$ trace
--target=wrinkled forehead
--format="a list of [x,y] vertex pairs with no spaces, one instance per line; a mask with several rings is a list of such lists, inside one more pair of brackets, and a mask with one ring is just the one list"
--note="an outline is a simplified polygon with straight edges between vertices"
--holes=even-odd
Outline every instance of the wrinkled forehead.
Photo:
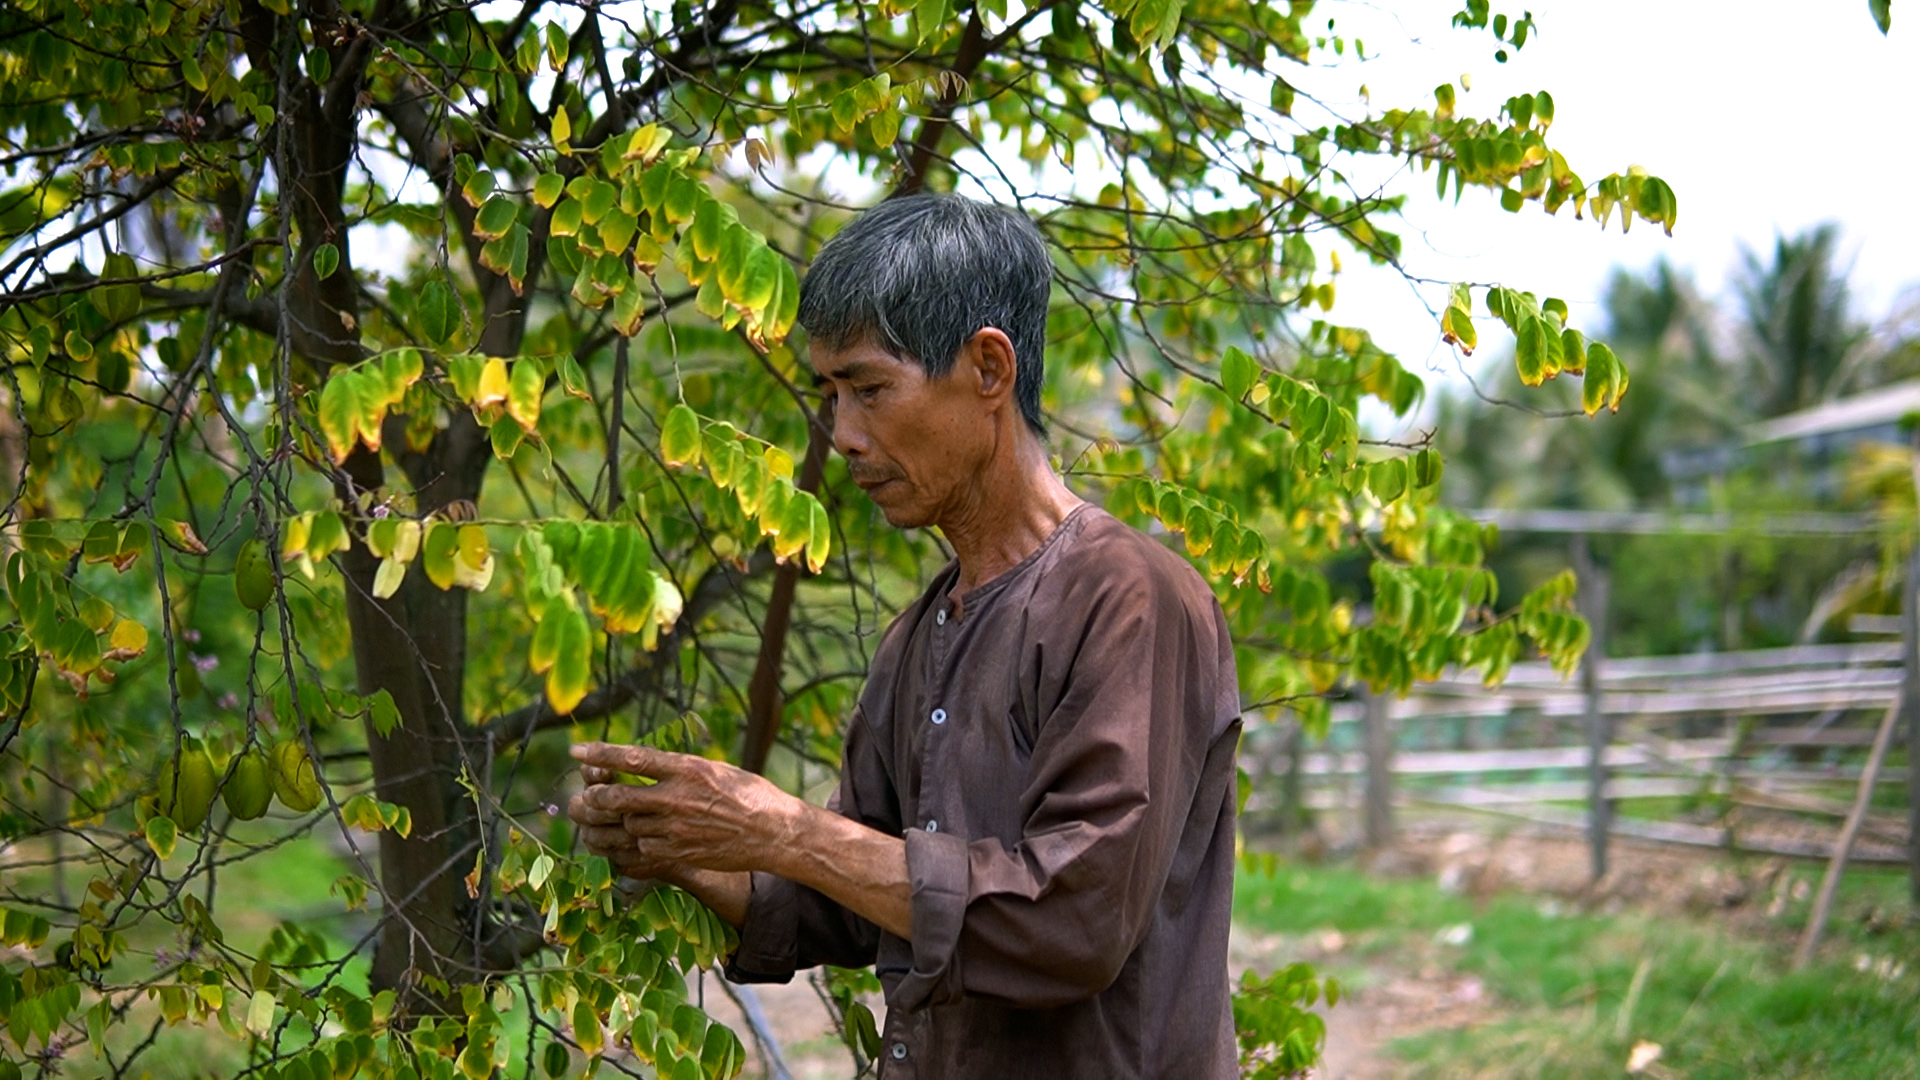
[[838,380],[850,381],[882,374],[895,374],[919,370],[919,365],[893,355],[872,338],[841,347],[835,347],[818,339],[811,340],[807,348],[815,384]]

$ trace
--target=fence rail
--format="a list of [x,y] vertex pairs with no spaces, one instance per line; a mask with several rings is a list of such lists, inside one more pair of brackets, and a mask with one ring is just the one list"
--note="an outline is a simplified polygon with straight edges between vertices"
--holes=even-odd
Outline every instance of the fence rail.
[[[1901,644],[1817,645],[1692,656],[1607,659],[1589,679],[1564,677],[1543,663],[1517,664],[1502,685],[1489,689],[1470,673],[1451,673],[1402,699],[1386,701],[1360,693],[1333,706],[1334,733],[1326,748],[1309,750],[1287,724],[1272,725],[1249,738],[1243,757],[1252,774],[1282,782],[1261,784],[1254,810],[1278,810],[1289,820],[1305,809],[1362,811],[1372,841],[1393,807],[1433,806],[1490,813],[1556,828],[1592,828],[1596,793],[1608,833],[1669,842],[1826,859],[1832,852],[1832,819],[1848,815],[1843,789],[1858,785],[1875,725],[1902,693]],[[1800,824],[1800,828],[1760,828],[1749,822],[1624,819],[1612,813],[1615,801],[1659,798]],[[1910,840],[1906,821],[1867,812],[1852,857],[1863,862],[1905,863]],[[1608,731],[1597,774],[1588,734],[1597,715]],[[1908,768],[1880,768],[1872,785],[1905,785]],[[1434,746],[1435,742],[1484,743],[1491,733],[1496,745]]]

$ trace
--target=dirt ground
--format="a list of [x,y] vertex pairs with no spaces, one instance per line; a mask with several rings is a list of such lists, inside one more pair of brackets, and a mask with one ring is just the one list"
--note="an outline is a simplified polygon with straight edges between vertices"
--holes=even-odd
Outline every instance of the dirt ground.
[[[1396,846],[1371,857],[1368,867],[1379,874],[1434,877],[1442,888],[1476,896],[1509,890],[1531,893],[1570,909],[1609,913],[1631,908],[1655,914],[1712,916],[1737,932],[1778,935],[1773,918],[1789,896],[1804,897],[1818,882],[1821,867],[1813,862],[1752,857],[1732,866],[1715,851],[1696,851],[1619,838],[1611,845],[1610,874],[1596,886],[1588,884],[1588,849],[1578,837],[1525,829],[1483,831],[1485,825],[1441,821],[1408,825]],[[1314,1080],[1384,1080],[1399,1072],[1386,1047],[1399,1037],[1469,1026],[1493,1018],[1497,1007],[1477,978],[1455,974],[1420,954],[1369,961],[1363,978],[1348,980],[1346,999],[1326,1014],[1328,1034],[1325,1056]],[[850,1073],[849,1057],[833,1032],[826,1007],[803,977],[789,985],[753,988],[794,1080],[844,1080]],[[1236,927],[1229,951],[1233,978],[1249,967],[1262,972],[1299,959],[1321,965],[1339,960],[1355,944],[1331,928],[1298,936],[1260,935]],[[709,980],[707,1007],[749,1041],[748,1077],[766,1077],[737,1005],[722,998],[717,980]],[[884,1021],[882,1006],[876,1000],[874,1013]]]

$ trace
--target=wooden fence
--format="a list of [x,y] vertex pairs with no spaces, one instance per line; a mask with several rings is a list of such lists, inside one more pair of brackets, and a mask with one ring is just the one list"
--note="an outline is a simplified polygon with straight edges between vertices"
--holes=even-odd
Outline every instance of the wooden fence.
[[[1305,746],[1287,721],[1255,728],[1243,749],[1243,763],[1258,780],[1249,812],[1296,821],[1300,808],[1359,813],[1367,843],[1384,843],[1395,808],[1431,806],[1465,809],[1588,832],[1595,842],[1595,874],[1604,873],[1607,834],[1820,859],[1829,855],[1880,720],[1901,694],[1901,644],[1896,642],[1802,647],[1686,656],[1604,660],[1589,678],[1562,676],[1543,663],[1519,663],[1500,686],[1490,689],[1470,675],[1450,675],[1401,699],[1374,699],[1361,692],[1334,706],[1332,735],[1320,746]],[[1855,862],[1905,863],[1909,838],[1905,812],[1868,812],[1851,851]],[[1615,803],[1665,798],[1672,814],[1620,816]],[[1875,785],[1905,785],[1906,768],[1880,768]]]

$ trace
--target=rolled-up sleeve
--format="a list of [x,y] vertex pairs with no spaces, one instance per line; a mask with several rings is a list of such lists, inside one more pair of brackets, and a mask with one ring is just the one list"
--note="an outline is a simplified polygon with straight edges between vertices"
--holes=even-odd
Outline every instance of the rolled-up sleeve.
[[1142,573],[1082,577],[1054,599],[1064,619],[1036,609],[1028,624],[1057,627],[1036,638],[1035,706],[1041,718],[1020,795],[1022,835],[1011,845],[997,838],[967,840],[944,833],[908,833],[907,860],[913,887],[913,971],[889,998],[896,1007],[917,1008],[971,996],[1026,1008],[1054,1007],[1084,1000],[1108,988],[1149,931],[1158,907],[1167,901],[1170,874],[1185,830],[1213,827],[1221,814],[1232,814],[1231,783],[1211,774],[1231,766],[1231,747],[1217,754],[1215,744],[1234,735],[1238,691],[1220,685],[1222,671],[1232,672],[1224,623],[1216,606],[1203,607],[1164,574]]
[[[874,963],[881,935],[877,925],[817,891],[769,873],[754,872],[746,917],[740,931],[740,945],[726,964],[726,976],[735,983],[786,983],[797,970],[825,964],[843,967],[863,967]],[[896,802],[862,714],[857,710],[848,731],[841,783],[828,807],[851,819],[898,836]]]

